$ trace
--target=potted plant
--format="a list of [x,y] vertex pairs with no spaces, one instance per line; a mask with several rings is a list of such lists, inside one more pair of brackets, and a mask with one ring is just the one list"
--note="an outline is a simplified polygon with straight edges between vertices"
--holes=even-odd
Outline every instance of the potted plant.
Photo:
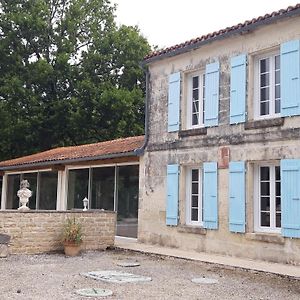
[[82,237],[82,228],[81,224],[77,221],[76,221],[75,217],[73,218],[67,218],[66,223],[64,226],[63,233],[62,241],[64,246],[64,251],[67,256],[75,256],[79,254],[81,249]]

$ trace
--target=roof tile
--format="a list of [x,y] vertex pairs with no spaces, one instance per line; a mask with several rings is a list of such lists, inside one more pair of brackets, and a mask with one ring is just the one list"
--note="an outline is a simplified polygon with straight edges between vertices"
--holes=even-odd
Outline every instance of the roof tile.
[[77,146],[63,147],[57,148],[42,152],[6,161],[0,162],[0,168],[28,165],[47,162],[54,162],[68,160],[78,160],[87,158],[91,158],[91,160],[96,157],[99,157],[107,155],[128,153],[133,151],[138,148],[142,147],[144,140],[144,136],[136,136],[134,137],[122,138],[114,140],[96,143]]
[[218,36],[221,36],[226,33],[229,33],[235,30],[247,27],[247,26],[279,16],[281,16],[296,10],[300,9],[300,2],[294,6],[289,6],[288,8],[279,10],[274,12],[265,14],[264,16],[260,16],[251,20],[247,20],[243,23],[240,23],[236,25],[210,33],[197,38],[192,39],[182,43],[164,49],[160,49],[150,53],[144,58],[145,64],[150,59],[168,54],[179,49],[183,49],[188,46],[195,44],[199,42],[208,41]]

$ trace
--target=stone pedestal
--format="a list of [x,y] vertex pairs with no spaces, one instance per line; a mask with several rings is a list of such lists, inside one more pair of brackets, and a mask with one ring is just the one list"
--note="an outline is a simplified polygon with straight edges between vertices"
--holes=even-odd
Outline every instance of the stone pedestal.
[[0,258],[4,258],[8,256],[9,254],[9,245],[8,245],[10,240],[10,236],[5,234],[0,234]]
[[9,254],[9,248],[7,244],[0,244],[0,258],[6,258]]

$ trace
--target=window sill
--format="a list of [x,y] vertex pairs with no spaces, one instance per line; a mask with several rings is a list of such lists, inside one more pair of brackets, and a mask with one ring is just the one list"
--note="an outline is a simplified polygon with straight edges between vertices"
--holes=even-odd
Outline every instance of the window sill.
[[205,228],[201,227],[194,226],[188,225],[180,225],[179,227],[178,225],[177,231],[181,233],[189,233],[201,235],[206,235],[206,231],[207,231]]
[[259,120],[249,121],[245,123],[244,128],[246,130],[256,129],[274,127],[278,127],[283,125],[284,123],[284,118],[275,118],[273,119],[267,119]]
[[247,233],[246,235],[246,239],[249,240],[259,241],[261,242],[278,244],[283,245],[285,242],[284,238],[279,234],[265,233]]
[[191,136],[202,135],[206,135],[207,133],[207,128],[203,127],[204,128],[198,128],[185,130],[179,131],[179,137],[181,138]]

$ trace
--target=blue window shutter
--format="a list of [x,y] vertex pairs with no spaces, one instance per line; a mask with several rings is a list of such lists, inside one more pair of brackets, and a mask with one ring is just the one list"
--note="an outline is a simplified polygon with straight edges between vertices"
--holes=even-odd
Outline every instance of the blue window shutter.
[[281,45],[281,116],[289,116],[300,115],[300,50],[300,40],[293,40],[285,43]]
[[218,229],[218,193],[217,170],[217,163],[215,162],[203,163],[203,217],[204,227],[208,229]]
[[218,124],[219,99],[219,62],[217,62],[206,65],[205,82],[205,102],[204,123],[206,127],[213,126],[217,126]]
[[179,122],[180,100],[180,72],[176,73],[174,73],[169,76],[169,81],[168,102],[168,132],[172,132],[180,130],[179,129]]
[[167,198],[166,219],[166,224],[169,225],[175,225],[175,227],[178,223],[178,209],[179,187],[179,165],[175,164],[171,165],[167,165]]
[[229,230],[232,232],[238,232],[245,233],[245,163],[241,161],[237,162],[230,162],[229,167]]
[[246,95],[246,55],[244,54],[231,58],[231,68],[230,91],[230,124],[233,124],[245,122]]
[[300,238],[300,159],[286,159],[281,161],[281,219],[282,235],[286,237],[291,237]]

